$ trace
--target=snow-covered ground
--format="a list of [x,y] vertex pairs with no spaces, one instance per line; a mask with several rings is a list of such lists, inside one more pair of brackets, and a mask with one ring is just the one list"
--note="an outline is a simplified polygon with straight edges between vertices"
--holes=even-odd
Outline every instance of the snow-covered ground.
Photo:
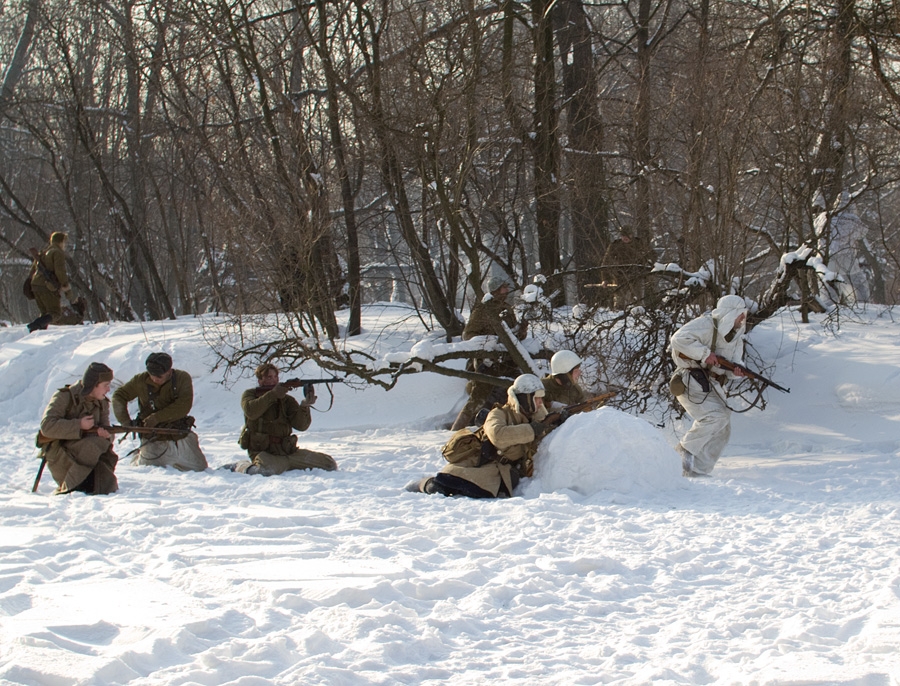
[[[790,394],[768,393],[769,409],[735,415],[732,440],[711,479],[684,480],[672,446],[688,424],[664,426],[608,408],[572,419],[544,442],[533,478],[513,500],[479,501],[406,493],[403,485],[441,467],[442,423],[451,419],[463,396],[462,381],[424,374],[404,378],[392,392],[336,387],[333,409],[317,414],[300,444],[334,455],[341,470],[255,478],[214,469],[239,457],[240,394],[252,381],[246,377],[223,384],[202,335],[208,319],[59,328],[27,335],[23,326],[0,330],[0,451],[5,469],[0,491],[0,682],[16,684],[600,684],[900,684],[900,326],[886,310],[871,310],[833,335],[819,321],[803,326],[788,312],[756,329],[750,339]],[[199,435],[213,469],[195,475],[128,464],[129,440],[118,446],[120,492],[109,497],[51,496],[52,480],[46,473],[38,494],[29,493],[38,463],[33,441],[42,410],[55,388],[77,380],[92,359],[108,363],[121,381],[140,371],[147,353],[163,349],[194,376]],[[369,308],[365,326],[383,341],[377,319],[396,315],[390,308]],[[395,343],[408,351],[416,336]]]

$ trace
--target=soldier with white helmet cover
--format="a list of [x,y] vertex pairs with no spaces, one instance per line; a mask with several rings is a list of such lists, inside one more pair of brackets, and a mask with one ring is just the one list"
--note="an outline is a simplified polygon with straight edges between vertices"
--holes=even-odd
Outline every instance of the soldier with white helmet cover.
[[553,355],[550,361],[551,373],[541,379],[545,393],[544,398],[544,405],[552,412],[568,406],[584,402],[588,398],[587,394],[578,383],[582,373],[581,366],[583,361],[575,352],[568,350],[560,350]]
[[718,366],[718,356],[739,364],[743,362],[744,336],[748,308],[743,298],[734,294],[720,298],[712,312],[690,321],[675,332],[670,339],[671,353],[677,369],[669,387],[693,420],[693,424],[676,448],[681,455],[684,477],[709,476],[730,438],[730,409],[725,400],[724,385],[732,378],[745,375],[739,368],[733,372]]

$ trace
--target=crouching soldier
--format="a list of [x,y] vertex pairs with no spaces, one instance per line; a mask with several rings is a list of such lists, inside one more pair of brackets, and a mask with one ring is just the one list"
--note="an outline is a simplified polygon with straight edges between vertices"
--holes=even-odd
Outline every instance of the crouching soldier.
[[[139,465],[171,466],[180,471],[204,471],[209,465],[199,445],[199,439],[191,429],[195,419],[189,415],[193,402],[192,377],[185,371],[173,369],[172,357],[163,351],[149,354],[145,362],[146,371],[136,375],[112,394],[112,409],[119,423],[126,426],[136,425],[144,427],[183,430],[183,435],[175,437],[146,434],[141,435],[141,444],[132,463]],[[138,400],[138,415],[133,425],[128,406],[134,399]]]
[[564,407],[585,402],[588,396],[578,383],[581,376],[581,369],[582,359],[575,353],[568,350],[561,350],[554,354],[550,360],[551,374],[542,378],[545,393],[543,402],[547,410],[551,412],[560,410]]
[[81,381],[57,390],[46,409],[40,425],[39,444],[43,444],[42,454],[58,487],[53,493],[62,494],[78,491],[90,494],[106,494],[115,492],[118,486],[115,471],[118,458],[112,448],[111,434],[102,427],[109,425],[109,401],[106,396],[113,378],[113,371],[103,363],[93,362],[85,372]]
[[[409,484],[406,489],[414,492],[439,493],[447,496],[460,495],[476,498],[511,497],[522,476],[531,476],[533,471],[533,458],[540,440],[552,427],[541,422],[548,416],[543,404],[544,388],[540,379],[532,374],[525,374],[517,377],[507,392],[507,403],[495,406],[488,415],[482,428],[472,435],[480,438],[471,454],[454,456],[445,447],[444,454],[450,462],[437,475]],[[461,432],[457,432],[451,442],[457,439]]]
[[299,448],[293,430],[306,431],[311,424],[310,407],[317,401],[313,386],[309,386],[303,401],[299,402],[288,394],[289,388],[279,384],[279,369],[271,363],[264,363],[257,368],[256,375],[259,384],[257,388],[249,389],[242,394],[241,401],[245,422],[239,441],[241,447],[247,450],[251,459],[223,466],[222,469],[251,474],[274,475],[291,470],[321,469],[331,471],[338,469],[335,460],[327,454]]

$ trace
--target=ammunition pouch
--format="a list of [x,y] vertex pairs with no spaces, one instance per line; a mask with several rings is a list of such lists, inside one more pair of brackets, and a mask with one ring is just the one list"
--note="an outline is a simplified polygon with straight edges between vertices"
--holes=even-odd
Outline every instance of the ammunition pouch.
[[677,397],[684,394],[687,389],[683,379],[683,370],[679,369],[672,374],[669,383],[669,389],[673,396]]
[[689,370],[691,376],[700,386],[704,393],[708,393],[712,390],[708,374],[705,370],[698,368],[693,368]]

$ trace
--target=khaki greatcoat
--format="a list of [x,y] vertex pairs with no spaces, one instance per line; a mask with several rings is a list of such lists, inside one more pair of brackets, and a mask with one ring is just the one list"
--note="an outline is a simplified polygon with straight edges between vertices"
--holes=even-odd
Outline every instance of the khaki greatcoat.
[[111,493],[117,491],[117,480],[115,474],[117,459],[110,440],[94,434],[83,434],[80,424],[81,417],[93,416],[95,426],[109,424],[109,399],[98,400],[82,395],[82,383],[78,383],[57,390],[46,409],[40,425],[41,434],[52,442],[42,448],[42,454],[53,477],[59,487],[57,492],[64,493],[79,490],[97,494]]

